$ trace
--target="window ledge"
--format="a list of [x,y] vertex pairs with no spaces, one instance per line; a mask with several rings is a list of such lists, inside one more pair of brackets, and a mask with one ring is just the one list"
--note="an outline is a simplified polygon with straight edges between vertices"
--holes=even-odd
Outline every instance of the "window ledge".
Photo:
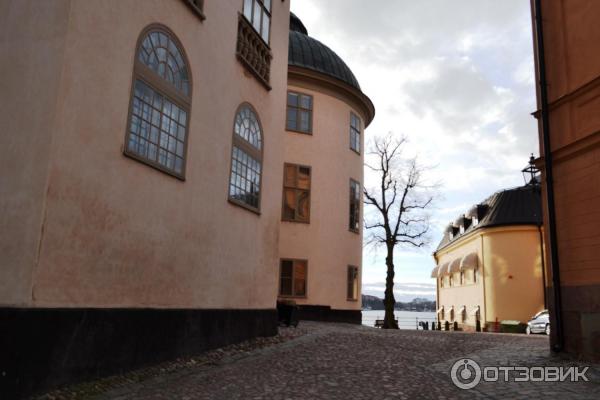
[[306,221],[302,221],[290,219],[287,219],[282,217],[281,221],[283,222],[296,223],[309,225],[310,224],[310,220]]
[[305,131],[297,130],[286,127],[286,129],[285,129],[287,132],[294,133],[302,134],[311,136],[313,135],[312,131]]
[[184,0],[184,1],[198,17],[201,21],[205,21],[206,17],[202,9],[203,4],[203,0],[197,1],[199,0]]
[[125,148],[123,151],[123,155],[128,158],[129,158],[146,165],[154,169],[177,179],[183,182],[185,182],[186,179],[184,174],[179,174],[164,167],[157,163],[140,156],[130,151]]
[[258,209],[248,205],[247,204],[237,200],[230,197],[228,197],[228,202],[233,205],[236,206],[243,208],[259,216],[261,215],[261,211]]

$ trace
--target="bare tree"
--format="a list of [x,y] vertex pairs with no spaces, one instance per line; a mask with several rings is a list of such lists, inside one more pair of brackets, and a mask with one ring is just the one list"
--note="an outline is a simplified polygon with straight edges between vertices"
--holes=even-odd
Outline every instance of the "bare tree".
[[394,317],[395,298],[393,292],[395,271],[394,270],[394,251],[396,246],[421,247],[425,245],[428,239],[429,221],[427,210],[432,204],[434,197],[432,190],[434,186],[427,186],[423,180],[423,174],[426,169],[418,164],[416,158],[408,159],[403,159],[401,154],[406,142],[406,137],[396,138],[389,134],[384,137],[374,138],[369,157],[372,161],[365,164],[367,168],[375,173],[378,178],[377,185],[372,188],[364,188],[365,205],[374,210],[369,218],[365,212],[365,228],[370,231],[367,244],[385,245],[387,251],[386,256],[387,275],[384,301],[385,315],[383,329],[399,329]]

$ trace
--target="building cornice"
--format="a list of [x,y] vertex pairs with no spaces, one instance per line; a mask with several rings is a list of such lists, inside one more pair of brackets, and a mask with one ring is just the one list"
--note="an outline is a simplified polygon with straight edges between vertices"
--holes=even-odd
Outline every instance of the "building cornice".
[[[559,96],[548,104],[549,110],[552,111],[557,108],[583,95],[599,86],[600,86],[600,75],[583,84],[571,91]],[[531,114],[538,120],[541,116],[541,109],[538,109]]]
[[296,85],[306,87],[339,98],[349,104],[363,115],[365,128],[371,123],[375,115],[375,108],[370,98],[359,90],[338,79],[316,71],[301,67],[288,65],[288,85]]
[[[559,163],[580,155],[592,150],[600,146],[600,130],[588,135],[580,138],[559,148],[553,150],[552,154],[554,164]],[[545,170],[545,158],[542,156],[535,160],[535,166],[541,170]]]
[[477,237],[486,235],[487,234],[505,232],[518,231],[539,230],[540,226],[533,224],[514,225],[508,225],[484,227],[475,229],[463,235],[456,240],[436,250],[433,254],[436,263],[440,253],[447,253],[463,246]]

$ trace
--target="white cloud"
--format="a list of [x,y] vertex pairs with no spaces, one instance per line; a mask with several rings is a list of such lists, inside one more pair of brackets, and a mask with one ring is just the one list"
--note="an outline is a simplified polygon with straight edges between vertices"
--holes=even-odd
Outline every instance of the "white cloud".
[[[292,0],[292,9],[305,24],[310,34],[330,47],[345,60],[357,77],[363,90],[373,101],[377,110],[375,120],[366,132],[366,138],[391,132],[409,137],[408,154],[417,154],[425,164],[438,166],[431,174],[431,181],[443,182],[443,199],[432,212],[432,219],[437,229],[432,245],[424,251],[403,250],[395,256],[397,282],[431,282],[429,274],[433,265],[431,254],[441,236],[441,230],[450,221],[497,190],[523,184],[520,170],[526,163],[530,153],[538,153],[536,121],[529,115],[535,108],[535,96],[529,2],[518,0],[433,0],[425,1],[403,0],[380,0],[365,6],[364,0]],[[385,276],[384,257],[365,252],[363,274],[364,282],[381,281]],[[373,174],[365,173],[366,185],[373,183]]]

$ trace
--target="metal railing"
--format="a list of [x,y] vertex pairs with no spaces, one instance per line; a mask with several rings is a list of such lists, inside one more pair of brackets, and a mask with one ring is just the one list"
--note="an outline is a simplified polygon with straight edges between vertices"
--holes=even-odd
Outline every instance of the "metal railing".
[[[415,318],[407,317],[402,317],[400,318],[395,318],[397,322],[400,329],[409,329],[418,330],[423,329],[420,323],[427,323],[430,329],[433,322],[437,320],[433,317],[428,318],[426,317],[413,317]],[[383,313],[380,315],[378,315],[374,318],[365,318],[363,315],[363,325],[371,326],[371,327],[375,326],[376,321],[385,319]]]

